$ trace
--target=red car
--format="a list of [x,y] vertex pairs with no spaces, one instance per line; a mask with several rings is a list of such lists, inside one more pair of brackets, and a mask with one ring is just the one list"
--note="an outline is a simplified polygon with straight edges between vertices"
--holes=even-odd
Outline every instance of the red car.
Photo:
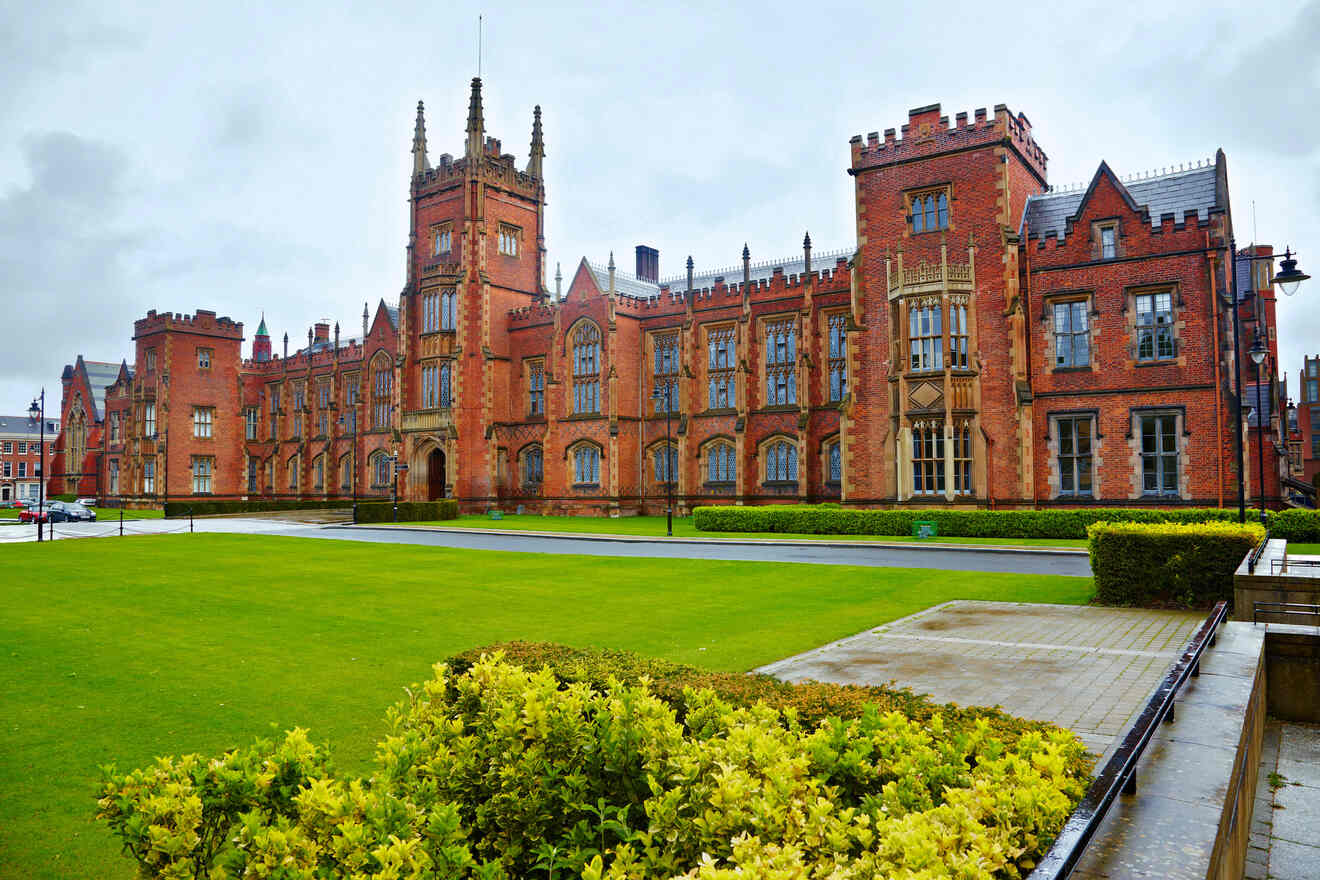
[[32,505],[23,508],[20,512],[18,518],[21,523],[47,522],[49,517],[50,510],[49,505],[40,508],[36,505]]

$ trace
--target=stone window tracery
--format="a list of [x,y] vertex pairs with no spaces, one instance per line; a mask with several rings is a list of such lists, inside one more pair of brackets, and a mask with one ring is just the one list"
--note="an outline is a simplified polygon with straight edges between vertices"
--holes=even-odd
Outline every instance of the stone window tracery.
[[766,361],[766,406],[796,405],[796,378],[795,323],[792,318],[767,322],[765,327]]
[[735,373],[736,359],[734,335],[735,331],[732,325],[708,329],[707,334],[708,358],[708,409],[727,409],[736,407]]
[[590,321],[581,323],[574,332],[573,347],[573,414],[594,414],[600,412],[600,400],[601,338],[599,328]]
[[836,313],[828,316],[827,322],[828,338],[829,401],[834,402],[842,401],[847,392],[847,339],[846,335],[847,315],[843,313]]
[[912,435],[913,488],[914,495],[936,495],[945,493],[945,459],[943,422],[937,421],[924,421],[913,424]]

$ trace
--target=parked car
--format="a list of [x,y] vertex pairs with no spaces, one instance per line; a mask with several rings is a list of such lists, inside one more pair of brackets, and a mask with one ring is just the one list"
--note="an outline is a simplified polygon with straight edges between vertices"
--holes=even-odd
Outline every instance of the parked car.
[[39,522],[44,523],[49,520],[50,510],[50,503],[44,507],[33,505],[26,507],[19,512],[19,521],[23,523],[34,523]]
[[96,512],[89,507],[79,502],[68,503],[54,502],[60,505],[59,509],[52,507],[51,517],[53,522],[68,521],[79,521],[92,522],[96,521]]
[[74,503],[85,506],[89,508],[95,506],[97,499],[93,497],[79,497]]

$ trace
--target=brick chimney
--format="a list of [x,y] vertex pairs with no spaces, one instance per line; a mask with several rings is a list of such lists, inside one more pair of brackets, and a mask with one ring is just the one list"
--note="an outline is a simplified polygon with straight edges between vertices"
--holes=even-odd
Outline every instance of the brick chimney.
[[636,277],[640,280],[645,280],[654,283],[658,283],[658,249],[639,244],[636,248]]
[[314,342],[329,342],[330,326],[328,320],[319,322],[314,325]]

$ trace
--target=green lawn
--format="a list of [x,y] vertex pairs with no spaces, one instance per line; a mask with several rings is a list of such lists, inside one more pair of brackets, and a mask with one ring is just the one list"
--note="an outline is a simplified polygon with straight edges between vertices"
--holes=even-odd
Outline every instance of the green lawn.
[[1287,551],[1292,554],[1307,555],[1320,555],[1320,543],[1294,543],[1290,542],[1287,547]]
[[1086,603],[1092,594],[1091,579],[794,564],[631,559],[502,553],[272,537],[202,534],[14,545],[0,549],[0,564],[23,577],[6,577],[0,587],[0,639],[4,716],[0,739],[0,878],[130,877],[133,872],[105,827],[91,821],[98,764],[140,767],[157,755],[216,752],[267,730],[270,723],[310,726],[315,739],[331,743],[339,767],[362,769],[384,730],[383,713],[407,685],[427,677],[432,663],[462,649],[517,638],[622,648],[721,670],[745,670],[949,599],[961,598]]
[[[163,511],[159,509],[123,509],[123,520],[160,519],[163,515]],[[121,510],[117,508],[92,507],[99,521],[119,521]],[[20,511],[15,508],[0,508],[0,519],[17,519]]]
[[[498,530],[533,531],[658,537],[666,535],[666,521],[664,516],[639,516],[614,518],[579,516],[549,516],[505,514],[501,520],[493,520],[484,515],[465,515],[452,520],[412,523],[406,524],[445,527],[479,528]],[[686,538],[738,538],[760,540],[791,539],[931,543],[907,536],[844,535],[731,532],[700,531],[695,528],[691,517],[673,519],[674,536]],[[933,540],[942,543],[976,544],[1000,546],[1030,546],[1086,548],[1086,539],[967,538],[941,538]]]

